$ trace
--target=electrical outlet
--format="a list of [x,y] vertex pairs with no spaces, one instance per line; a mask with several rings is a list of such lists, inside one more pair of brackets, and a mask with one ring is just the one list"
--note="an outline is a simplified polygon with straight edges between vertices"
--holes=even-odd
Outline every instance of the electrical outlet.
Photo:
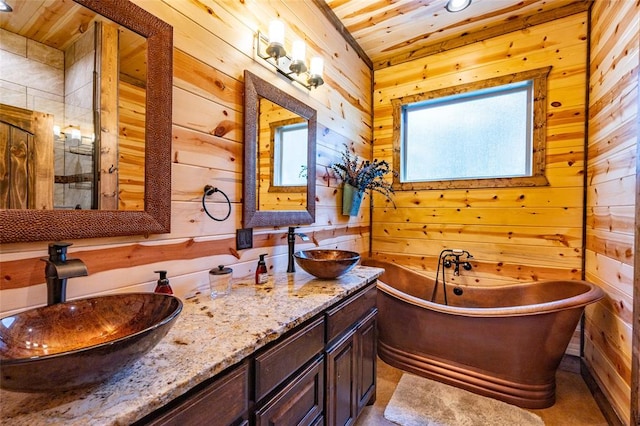
[[253,247],[253,228],[247,228],[243,229],[236,229],[236,250],[248,249]]

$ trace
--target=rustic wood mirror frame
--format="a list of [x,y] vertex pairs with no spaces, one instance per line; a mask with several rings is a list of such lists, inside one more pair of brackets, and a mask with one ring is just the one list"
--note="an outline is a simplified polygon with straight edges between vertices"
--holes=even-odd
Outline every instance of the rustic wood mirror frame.
[[[244,76],[245,89],[244,98],[244,135],[245,139],[244,158],[243,220],[244,227],[312,224],[315,220],[316,133],[317,129],[317,114],[314,109],[255,75],[245,69]],[[257,209],[257,173],[259,97],[265,98],[308,120],[308,132],[306,206],[306,210],[261,211]]]
[[55,210],[0,210],[0,243],[89,238],[130,235],[144,235],[170,232],[171,198],[171,141],[172,119],[172,70],[173,30],[171,26],[128,0],[73,0],[78,3],[145,37],[148,45],[148,60],[145,142],[145,211]]

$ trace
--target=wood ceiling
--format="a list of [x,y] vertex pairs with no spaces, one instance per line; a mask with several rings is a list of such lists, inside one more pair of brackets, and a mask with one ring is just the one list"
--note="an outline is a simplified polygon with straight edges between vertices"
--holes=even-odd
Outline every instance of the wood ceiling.
[[447,0],[314,0],[327,14],[339,20],[333,22],[348,38],[352,37],[361,49],[360,54],[369,58],[372,68],[377,69],[485,39],[500,34],[523,29],[529,26],[587,10],[592,0],[473,0],[468,8],[460,12],[450,13],[445,8]]

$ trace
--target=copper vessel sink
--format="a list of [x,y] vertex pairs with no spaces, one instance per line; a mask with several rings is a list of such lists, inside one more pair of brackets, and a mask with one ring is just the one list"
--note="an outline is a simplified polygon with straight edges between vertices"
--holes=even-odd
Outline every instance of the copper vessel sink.
[[169,331],[182,309],[182,302],[174,296],[154,293],[130,293],[75,300],[32,309],[0,319],[0,387],[9,391],[30,392],[57,391],[83,387],[101,382],[130,365],[156,345]]
[[319,249],[315,250],[307,250],[295,252],[294,255],[296,262],[303,270],[316,277],[324,279],[334,279],[346,273],[354,267],[360,259],[360,255],[356,252],[340,250],[332,250]]

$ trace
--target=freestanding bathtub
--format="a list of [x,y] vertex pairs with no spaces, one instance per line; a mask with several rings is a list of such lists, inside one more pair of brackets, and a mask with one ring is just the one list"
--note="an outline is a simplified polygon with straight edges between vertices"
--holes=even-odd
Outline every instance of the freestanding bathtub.
[[379,279],[377,288],[378,326],[378,354],[382,360],[400,369],[526,408],[546,408],[555,403],[555,374],[586,305],[601,299],[605,294],[600,288],[584,281],[552,281],[510,285],[490,288],[447,285],[448,306],[438,302],[442,297],[442,286],[438,289],[439,296],[432,303],[434,281],[410,269],[389,263],[366,259],[361,264],[385,268],[385,272]]

